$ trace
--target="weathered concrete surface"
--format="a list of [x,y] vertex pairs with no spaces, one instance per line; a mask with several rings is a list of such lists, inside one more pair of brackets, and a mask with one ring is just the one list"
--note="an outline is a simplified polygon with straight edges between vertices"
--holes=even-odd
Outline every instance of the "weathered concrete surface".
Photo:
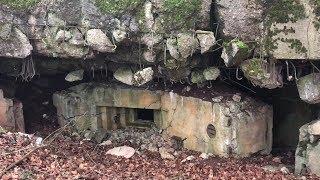
[[25,132],[24,118],[23,117],[22,103],[16,100],[8,99],[3,97],[3,93],[1,89],[0,91],[0,126],[5,129],[9,131],[12,131]]
[[312,174],[313,173],[319,176],[320,176],[320,155],[319,157],[320,151],[320,120],[316,120],[301,127],[300,129],[299,142],[298,146],[296,150],[295,171],[298,174],[303,174],[307,172],[307,170],[310,170]]
[[308,59],[317,60],[320,56],[319,50],[320,40],[320,32],[320,20],[318,10],[320,6],[319,2],[306,0],[288,0],[268,1],[258,0],[254,1],[240,0],[236,1],[222,0],[217,0],[215,3],[215,16],[218,20],[221,34],[223,35],[225,40],[230,40],[238,38],[243,41],[253,43],[267,54],[277,59]]
[[203,152],[212,153],[222,156],[228,157],[233,155],[243,157],[257,152],[270,154],[272,143],[272,107],[248,97],[237,95],[238,98],[228,99],[219,103],[215,103],[191,97],[184,97],[172,92],[152,91],[135,88],[129,89],[114,85],[96,84],[82,84],[63,91],[55,93],[53,97],[54,105],[56,106],[60,125],[63,125],[74,119],[78,131],[95,130],[99,128],[110,129],[114,129],[132,125],[135,121],[135,109],[149,109],[154,110],[154,121],[158,128],[163,129],[166,134],[184,139],[184,147],[194,150]]
[[[266,18],[265,23],[268,29],[268,33],[266,43],[269,49],[267,49],[274,58],[279,59],[309,59],[316,60],[320,58],[320,54],[319,49],[320,43],[319,38],[320,40],[319,18],[318,9],[320,4],[316,1],[302,0],[296,1],[281,1],[274,3],[273,7],[269,13],[269,22]],[[276,6],[283,6],[281,8]]]
[[320,73],[314,73],[307,75],[300,78],[299,79],[297,82],[297,86],[299,94],[301,99],[306,102],[312,104],[316,104],[320,102],[320,86],[319,82],[320,78]]

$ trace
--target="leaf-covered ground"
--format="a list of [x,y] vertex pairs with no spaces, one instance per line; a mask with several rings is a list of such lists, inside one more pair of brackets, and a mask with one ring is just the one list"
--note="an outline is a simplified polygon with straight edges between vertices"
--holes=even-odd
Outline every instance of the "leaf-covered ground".
[[[215,157],[210,157],[206,160],[199,157],[200,153],[189,151],[183,151],[177,156],[175,160],[163,160],[158,153],[143,152],[137,153],[129,159],[107,155],[105,152],[113,147],[127,144],[137,149],[138,147],[132,144],[127,143],[113,144],[105,146],[99,146],[92,142],[60,135],[49,146],[40,148],[25,159],[17,166],[13,168],[4,175],[1,179],[265,179],[320,179],[315,176],[294,176],[292,173],[286,174],[280,171],[272,172],[265,171],[262,167],[268,165],[277,166],[282,163],[288,165],[293,164],[294,158],[292,153],[283,153],[283,155],[275,157],[271,156],[259,156],[247,158],[241,160],[232,158],[226,159]],[[22,135],[8,133],[0,135],[0,168],[2,169],[16,161],[30,151],[35,143],[36,137],[29,137]],[[190,161],[180,162],[191,154],[196,158]]]

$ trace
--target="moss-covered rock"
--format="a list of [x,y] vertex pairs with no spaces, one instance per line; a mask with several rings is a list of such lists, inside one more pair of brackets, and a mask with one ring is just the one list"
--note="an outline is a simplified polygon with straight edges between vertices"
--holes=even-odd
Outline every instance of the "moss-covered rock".
[[318,73],[314,73],[307,75],[300,78],[299,79],[297,82],[297,86],[299,93],[301,99],[306,102],[311,104],[315,104],[320,103],[320,86],[318,82],[319,82],[320,78],[320,74]]
[[195,25],[198,20],[200,9],[201,11],[201,7],[202,1],[200,0],[164,0],[163,7],[164,12],[162,16],[161,17],[161,21],[167,31],[175,30],[179,29],[180,31],[182,30],[186,30],[195,29]]
[[227,67],[228,66],[233,66],[238,65],[243,61],[249,58],[251,51],[250,47],[244,42],[238,39],[235,39],[229,42],[225,43],[224,42],[224,46],[223,51],[221,57],[224,61]]
[[283,79],[281,73],[281,68],[277,67],[275,64],[271,65],[265,60],[256,58],[255,58],[248,60],[244,61],[241,65],[241,68],[245,76],[253,85],[258,86],[264,88],[273,89],[284,86],[283,85]]
[[[317,0],[308,1],[310,0],[279,0],[271,3],[270,7],[266,14],[267,14],[266,19],[264,23],[266,31],[266,35],[263,41],[263,47],[266,53],[278,59],[318,59],[320,56],[319,52],[317,48],[320,44],[316,39],[320,38],[319,33],[319,29],[317,24],[319,19],[318,11],[320,12],[319,6],[320,2]],[[313,25],[311,24],[313,21]]]

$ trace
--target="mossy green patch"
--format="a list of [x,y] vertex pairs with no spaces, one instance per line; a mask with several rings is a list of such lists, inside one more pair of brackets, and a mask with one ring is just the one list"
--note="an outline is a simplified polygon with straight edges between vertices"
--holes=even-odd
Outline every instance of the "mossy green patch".
[[245,51],[250,51],[250,49],[249,45],[239,39],[234,39],[229,42],[223,42],[223,46],[228,49],[230,49],[232,44],[235,43],[238,48],[244,51],[247,50]]
[[[263,45],[266,52],[268,54],[278,48],[277,45],[278,45],[277,41],[281,39],[279,39],[273,37],[277,35],[282,32],[286,34],[290,33],[294,33],[294,28],[288,29],[287,30],[285,26],[283,29],[278,29],[276,28],[272,29],[271,26],[276,23],[285,23],[292,22],[294,23],[301,19],[303,19],[307,17],[305,11],[305,9],[302,3],[296,0],[280,0],[273,2],[268,11],[267,19],[265,23],[266,28],[268,32],[267,31],[267,36],[264,40]],[[299,50],[304,51],[304,47],[300,47]],[[296,43],[292,47],[296,47]]]
[[247,61],[243,68],[249,76],[254,77],[255,77],[259,78],[264,77],[263,62],[263,60],[262,59],[254,58],[255,59],[248,60],[248,63]]
[[41,1],[39,0],[0,0],[0,4],[8,5],[8,6],[13,8],[16,9],[21,10],[28,9],[33,7],[39,2]]
[[245,43],[243,41],[236,39],[238,40],[232,41],[241,49],[249,49],[249,46]]
[[315,28],[318,30],[320,29],[320,0],[311,0],[310,2],[312,3],[313,11],[313,12],[316,16],[316,18],[313,22]]
[[305,9],[303,5],[303,4],[296,0],[279,0],[272,4],[272,5],[268,13],[268,21],[271,23],[275,22],[277,23],[281,23],[296,22],[300,19],[306,18]]
[[201,3],[203,3],[199,0],[164,0],[164,4],[163,6],[164,10],[162,18],[162,22],[165,27],[166,30],[173,30],[177,29],[182,30],[187,30],[194,29],[195,24],[199,17],[198,14],[200,12],[201,8]]
[[144,1],[145,0],[96,0],[96,3],[99,9],[104,13],[108,14],[119,15],[132,11],[136,11],[138,8],[139,7],[143,5]]
[[298,53],[305,53],[303,54],[307,53],[307,50],[303,45],[300,40],[296,39],[280,39],[284,42],[285,42],[289,43],[289,47],[292,49],[293,49]]

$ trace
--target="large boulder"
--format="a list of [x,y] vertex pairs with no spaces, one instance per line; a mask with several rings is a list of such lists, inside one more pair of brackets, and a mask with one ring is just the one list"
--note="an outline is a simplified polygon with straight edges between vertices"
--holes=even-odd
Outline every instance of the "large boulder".
[[131,68],[122,67],[118,69],[117,69],[114,74],[115,79],[116,79],[121,82],[128,85],[141,86],[149,82],[153,79],[154,73],[153,69],[150,67],[143,69],[134,73],[133,72],[131,69]]
[[306,102],[312,104],[316,104],[320,102],[320,86],[319,82],[320,78],[320,73],[314,73],[307,75],[300,78],[299,79],[297,82],[297,86],[299,94],[301,99]]
[[244,41],[254,41],[261,38],[261,34],[263,30],[261,25],[263,21],[263,14],[266,7],[264,5],[262,0],[251,1],[243,0],[232,1],[228,0],[217,0],[215,3],[215,12],[218,19],[219,26],[217,26],[222,34],[226,38],[239,38]]
[[300,128],[299,143],[296,150],[295,168],[295,172],[298,174],[303,174],[307,172],[309,170],[314,174],[320,176],[320,155],[319,157],[320,151],[320,120],[316,120],[303,126]]
[[320,35],[319,22],[320,18],[319,13],[319,9],[320,5],[318,1],[300,0],[281,0],[279,1],[274,1],[271,5],[267,13],[267,17],[264,23],[266,31],[266,35],[263,41],[265,45],[266,51],[276,59],[311,59],[315,60],[320,58],[319,45],[320,47]]
[[252,1],[240,0],[232,2],[228,0],[217,0],[214,5],[216,17],[219,24],[217,27],[223,36],[223,40],[228,40],[238,38],[243,41],[252,43],[258,45],[260,49],[264,51],[265,55],[269,55],[277,59],[319,59],[320,55],[319,50],[318,52],[320,33],[320,22],[319,9],[320,5],[318,1],[300,0],[288,0],[268,1],[260,0]]
[[33,48],[29,41],[28,37],[19,29],[15,27],[14,28],[12,24],[0,24],[0,35],[1,33],[0,40],[0,56],[10,57],[15,58],[25,58],[31,55]]
[[117,47],[113,44],[112,43],[105,33],[100,29],[91,29],[86,32],[86,39],[88,46],[93,48],[93,49],[97,51],[106,53],[107,52],[114,52],[116,48]]

